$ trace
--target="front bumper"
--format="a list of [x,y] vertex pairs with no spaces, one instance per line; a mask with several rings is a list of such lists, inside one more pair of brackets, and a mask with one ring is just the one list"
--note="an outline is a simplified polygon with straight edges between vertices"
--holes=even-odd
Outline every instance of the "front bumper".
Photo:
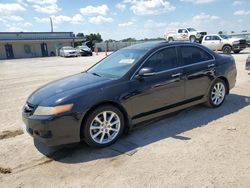
[[235,44],[231,47],[233,47],[233,51],[235,51],[240,50],[240,51],[245,49],[246,48],[246,44],[239,44],[235,45]]
[[78,142],[80,141],[80,118],[77,117],[77,115],[65,115],[60,117],[44,116],[37,116],[33,115],[29,116],[24,113],[22,114],[23,120],[24,124],[25,122],[27,132],[35,139],[49,146],[52,146]]
[[88,51],[81,51],[79,52],[81,56],[88,56],[92,55],[92,52]]
[[77,55],[77,53],[66,53],[65,56],[68,57],[76,57]]

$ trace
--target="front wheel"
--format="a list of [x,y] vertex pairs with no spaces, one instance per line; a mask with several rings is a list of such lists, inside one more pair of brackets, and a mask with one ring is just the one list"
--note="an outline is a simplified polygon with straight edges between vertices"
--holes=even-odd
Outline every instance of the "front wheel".
[[196,37],[194,36],[190,36],[190,42],[195,42],[196,41]]
[[86,125],[84,126],[83,133],[85,142],[90,146],[97,147],[104,147],[110,145],[116,141],[120,136],[122,133],[124,129],[124,119],[123,115],[120,111],[120,110],[113,106],[103,106],[98,108],[91,113],[88,117],[86,121]]
[[227,87],[225,83],[222,79],[217,79],[212,85],[209,91],[208,98],[206,105],[213,108],[219,107],[224,102],[226,95],[227,91]]
[[232,47],[227,45],[225,46],[224,46],[222,50],[224,54],[230,54],[232,50]]

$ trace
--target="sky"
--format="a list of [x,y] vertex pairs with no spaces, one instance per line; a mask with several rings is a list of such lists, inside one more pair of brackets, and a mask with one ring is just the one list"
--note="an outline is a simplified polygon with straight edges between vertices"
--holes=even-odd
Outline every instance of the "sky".
[[192,27],[200,31],[206,31],[211,34],[220,31],[234,32],[238,33],[244,30],[250,31],[250,0],[122,0],[110,0],[22,0],[0,0],[0,32],[39,31],[51,31],[49,17],[53,19],[54,31],[64,31],[78,33],[80,32],[86,34],[99,32],[104,40],[111,39],[119,40],[130,37],[138,39],[149,38],[163,37],[165,30],[182,27]]

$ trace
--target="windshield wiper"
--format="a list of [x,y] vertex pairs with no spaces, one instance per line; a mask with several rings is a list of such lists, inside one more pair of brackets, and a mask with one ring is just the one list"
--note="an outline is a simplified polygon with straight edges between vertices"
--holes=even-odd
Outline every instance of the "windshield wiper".
[[92,75],[93,73],[93,75],[101,77],[102,76],[94,72],[91,72]]

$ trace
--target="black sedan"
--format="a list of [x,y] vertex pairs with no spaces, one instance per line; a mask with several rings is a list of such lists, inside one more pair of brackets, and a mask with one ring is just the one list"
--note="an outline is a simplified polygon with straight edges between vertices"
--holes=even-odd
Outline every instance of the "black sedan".
[[75,48],[78,56],[92,56],[92,50],[87,46],[78,46]]
[[235,85],[237,72],[234,60],[232,56],[228,56],[220,55],[199,44],[184,42],[151,42],[128,47],[115,52],[84,72],[55,81],[44,86],[33,92],[28,99],[23,109],[23,121],[25,122],[28,133],[36,139],[50,146],[82,141],[83,139],[89,146],[100,147],[109,145],[115,142],[121,135],[125,131],[129,130],[139,123],[151,119],[198,104],[204,103],[208,106],[214,108],[218,107],[222,104],[230,90]]

